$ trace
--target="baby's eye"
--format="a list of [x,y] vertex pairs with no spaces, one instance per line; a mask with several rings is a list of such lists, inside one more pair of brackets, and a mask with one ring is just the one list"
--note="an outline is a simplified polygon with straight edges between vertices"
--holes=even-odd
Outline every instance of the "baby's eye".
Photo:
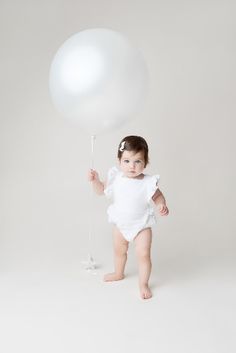
[[140,160],[136,160],[135,163],[138,164],[142,163],[142,161]]
[[125,159],[127,160],[124,160],[124,163],[129,163],[129,160]]

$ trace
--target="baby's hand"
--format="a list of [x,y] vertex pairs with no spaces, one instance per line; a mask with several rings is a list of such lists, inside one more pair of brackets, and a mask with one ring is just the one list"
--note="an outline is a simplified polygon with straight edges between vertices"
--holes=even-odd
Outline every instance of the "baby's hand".
[[88,179],[90,182],[94,181],[99,180],[99,176],[97,172],[95,170],[91,169],[90,169],[88,173]]
[[159,212],[161,216],[167,216],[169,213],[168,207],[164,204],[160,204],[159,207]]

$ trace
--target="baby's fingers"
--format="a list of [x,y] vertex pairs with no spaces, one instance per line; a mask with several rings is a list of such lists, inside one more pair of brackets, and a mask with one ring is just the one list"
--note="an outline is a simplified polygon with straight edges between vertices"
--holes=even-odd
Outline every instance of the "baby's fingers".
[[163,215],[168,215],[169,213],[169,212],[168,208],[166,208],[163,213]]
[[168,215],[169,211],[167,207],[165,205],[161,205],[160,209],[159,210],[160,214],[163,216],[164,215]]
[[89,181],[92,181],[94,179],[95,175],[94,171],[91,169],[88,171],[88,177]]
[[162,203],[159,208],[159,212],[162,213],[165,207]]
[[89,180],[92,181],[99,179],[98,178],[98,172],[97,174],[96,170],[90,169],[89,174]]

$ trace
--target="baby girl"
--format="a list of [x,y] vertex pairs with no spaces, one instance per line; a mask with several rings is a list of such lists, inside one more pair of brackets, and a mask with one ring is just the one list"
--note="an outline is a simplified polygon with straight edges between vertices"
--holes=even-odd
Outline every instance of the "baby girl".
[[100,195],[105,194],[108,198],[112,198],[113,202],[108,209],[108,216],[109,220],[114,226],[113,232],[114,254],[114,272],[104,275],[104,281],[114,281],[123,280],[129,242],[134,242],[138,261],[139,273],[139,287],[142,300],[151,298],[152,294],[148,284],[151,272],[152,263],[150,254],[152,238],[152,231],[151,227],[156,223],[156,217],[154,211],[153,205],[157,205],[160,216],[166,216],[169,212],[164,196],[158,187],[159,175],[151,176],[143,173],[149,161],[148,154],[148,145],[144,138],[137,136],[126,136],[120,143],[118,149],[118,161],[119,169],[113,166],[108,172],[108,176],[106,182],[101,181],[96,170],[90,170],[88,178],[93,185],[94,191]]

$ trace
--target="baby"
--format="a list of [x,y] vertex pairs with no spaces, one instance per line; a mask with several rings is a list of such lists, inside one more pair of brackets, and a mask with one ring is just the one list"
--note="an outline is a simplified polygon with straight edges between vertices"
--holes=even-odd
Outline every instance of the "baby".
[[129,242],[134,241],[139,269],[139,286],[142,299],[149,299],[152,295],[148,282],[150,277],[152,264],[150,254],[152,238],[152,233],[151,226],[157,222],[152,204],[153,202],[157,206],[161,216],[165,216],[169,213],[164,196],[158,187],[159,175],[151,176],[143,173],[149,161],[148,156],[148,145],[144,138],[137,136],[126,136],[120,143],[118,149],[118,159],[119,169],[113,166],[108,172],[108,176],[106,182],[100,181],[97,171],[93,170],[89,171],[88,179],[93,185],[94,191],[100,195],[104,194],[109,198],[113,198],[113,203],[109,206],[108,211],[109,222],[113,223],[114,227],[113,233],[114,251],[114,260],[115,272],[104,275],[104,281],[115,281],[124,279],[124,271],[127,258],[127,254]]

